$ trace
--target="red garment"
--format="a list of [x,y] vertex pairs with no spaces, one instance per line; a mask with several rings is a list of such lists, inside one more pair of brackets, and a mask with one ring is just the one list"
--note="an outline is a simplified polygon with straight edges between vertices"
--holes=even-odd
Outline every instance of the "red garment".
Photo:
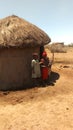
[[47,80],[48,78],[48,68],[49,60],[47,56],[47,53],[45,52],[43,52],[41,62],[41,72],[42,78],[43,80]]
[[47,57],[47,53],[45,52],[43,52],[42,57]]
[[42,79],[45,80],[48,78],[48,67],[42,67],[41,70],[42,75]]

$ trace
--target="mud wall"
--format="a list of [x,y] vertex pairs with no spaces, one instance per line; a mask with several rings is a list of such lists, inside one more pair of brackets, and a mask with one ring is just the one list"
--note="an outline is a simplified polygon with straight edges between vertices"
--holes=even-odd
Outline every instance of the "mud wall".
[[0,49],[0,90],[20,89],[23,88],[28,87],[32,85],[31,74],[31,66],[32,54],[33,52],[37,52],[40,53],[39,50],[41,50],[37,47],[35,48],[23,48],[25,49],[21,48],[6,48]]

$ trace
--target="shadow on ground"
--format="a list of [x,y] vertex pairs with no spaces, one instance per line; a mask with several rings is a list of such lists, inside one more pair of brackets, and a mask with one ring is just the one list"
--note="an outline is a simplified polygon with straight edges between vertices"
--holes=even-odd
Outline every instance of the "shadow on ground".
[[37,85],[33,85],[33,88],[35,86],[39,86],[44,87],[48,85],[49,86],[54,86],[56,82],[59,78],[60,77],[59,73],[54,72],[52,71],[50,75],[46,81],[42,81],[42,79],[39,83],[37,80],[38,84]]
[[48,79],[48,85],[50,85],[54,86],[56,82],[60,77],[59,73],[53,72],[52,70],[50,77]]
[[[0,92],[0,100],[1,99],[0,102],[4,101],[2,102],[6,103],[3,105],[8,104],[10,104],[15,105],[19,103],[20,103],[27,101],[31,101],[29,100],[34,98],[35,99],[40,96],[40,97],[45,96],[46,91],[45,94],[43,90],[42,94],[39,90],[38,92],[38,89],[34,89],[30,91],[23,91],[24,90],[26,90],[27,88],[27,90],[32,88],[36,88],[36,86],[31,86],[33,87],[29,87],[22,89],[21,88],[22,92],[22,94],[19,90],[15,90],[14,92],[14,90],[10,92],[11,91],[4,91]],[[42,84],[42,81],[40,85],[40,81],[37,87],[39,88],[39,87],[54,86],[57,80],[59,79],[60,75],[59,74],[55,72],[51,72],[51,74],[46,83],[44,84]],[[54,92],[53,94],[53,91],[48,94],[52,94],[50,96],[56,93]],[[6,97],[3,97],[4,96]],[[2,100],[1,98],[2,97]]]
[[16,91],[29,89],[37,87],[43,87],[50,86],[54,86],[57,80],[59,79],[60,75],[57,73],[52,71],[50,75],[50,77],[48,77],[47,81],[43,82],[45,81],[42,81],[42,79],[38,81],[38,79],[36,84],[34,84],[33,81],[31,86],[25,86],[27,87],[22,86],[22,88],[18,89],[19,88],[10,90],[8,92],[8,90],[3,91],[4,95],[7,95],[9,92],[10,91]]

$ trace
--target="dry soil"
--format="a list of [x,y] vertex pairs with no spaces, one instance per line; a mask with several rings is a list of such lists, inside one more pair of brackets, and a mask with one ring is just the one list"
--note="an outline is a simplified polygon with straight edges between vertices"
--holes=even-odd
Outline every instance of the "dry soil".
[[[6,92],[0,91],[0,130],[73,130],[73,48],[68,48],[67,53],[55,53],[54,58],[54,63],[52,67],[52,71],[49,85],[43,86],[34,87],[29,89],[17,91],[8,91]],[[48,57],[49,56],[51,56],[47,48]]]

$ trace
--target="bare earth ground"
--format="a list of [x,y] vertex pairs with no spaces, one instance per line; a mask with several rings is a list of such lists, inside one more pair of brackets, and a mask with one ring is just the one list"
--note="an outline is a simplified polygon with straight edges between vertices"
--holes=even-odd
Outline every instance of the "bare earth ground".
[[4,92],[0,92],[0,130],[73,130],[73,48],[69,49],[68,48],[68,53],[63,53],[55,54],[55,62],[52,67],[51,83],[49,85],[42,87],[40,86],[25,90],[18,91]]

